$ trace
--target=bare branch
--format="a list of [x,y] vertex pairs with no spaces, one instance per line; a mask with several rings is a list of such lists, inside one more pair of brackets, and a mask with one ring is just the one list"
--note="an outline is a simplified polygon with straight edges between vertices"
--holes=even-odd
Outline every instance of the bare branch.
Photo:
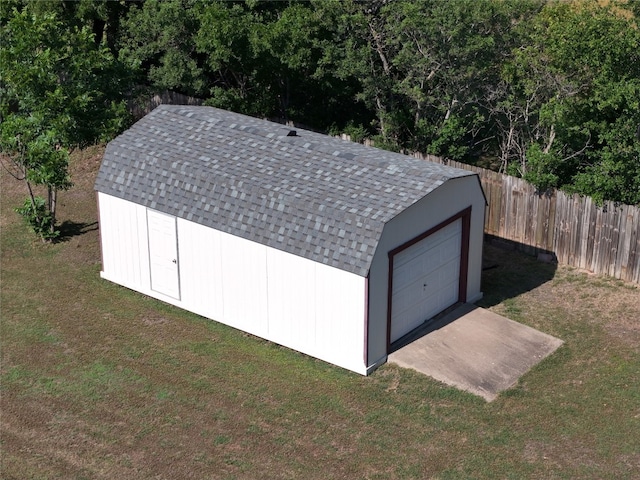
[[23,171],[18,169],[18,166],[14,160],[11,160],[11,164],[15,167],[14,168],[17,172],[17,173],[13,171],[5,164],[4,160],[5,156],[0,156],[0,163],[5,171],[10,174],[13,178],[20,181],[25,180],[26,176]]
[[561,162],[564,162],[580,155],[586,151],[591,145],[590,143],[591,139],[591,134],[589,131],[589,137],[586,142],[584,147],[578,151],[577,151],[570,155],[561,159]]

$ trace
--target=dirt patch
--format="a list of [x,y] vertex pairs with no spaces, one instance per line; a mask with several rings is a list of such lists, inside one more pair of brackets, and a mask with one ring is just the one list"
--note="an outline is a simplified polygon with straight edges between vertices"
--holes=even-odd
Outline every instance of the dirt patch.
[[152,315],[150,316],[144,316],[141,320],[144,325],[149,326],[156,326],[165,324],[169,321],[164,317],[156,315]]

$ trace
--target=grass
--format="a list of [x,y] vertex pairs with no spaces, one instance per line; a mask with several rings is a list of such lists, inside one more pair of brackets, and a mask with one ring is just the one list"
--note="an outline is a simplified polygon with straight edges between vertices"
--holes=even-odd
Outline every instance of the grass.
[[97,147],[73,156],[74,189],[61,195],[60,218],[80,227],[58,244],[46,245],[34,239],[11,209],[24,196],[20,186],[3,174],[0,211],[1,279],[1,477],[8,479],[214,478],[218,479],[357,478],[381,479],[540,478],[635,478],[640,468],[640,291],[635,286],[537,262],[531,258],[487,246],[483,283],[485,307],[563,339],[566,344],[524,376],[519,383],[490,404],[411,371],[386,364],[367,379],[151,299],[99,279],[100,259],[92,183],[102,150]]

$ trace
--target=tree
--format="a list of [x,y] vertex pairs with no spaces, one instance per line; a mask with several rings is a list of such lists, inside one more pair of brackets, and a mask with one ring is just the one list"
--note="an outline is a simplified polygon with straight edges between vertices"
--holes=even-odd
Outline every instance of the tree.
[[455,159],[469,158],[483,153],[492,147],[495,135],[490,126],[487,98],[500,78],[500,65],[514,44],[512,25],[534,14],[540,2],[536,0],[498,2],[490,0],[455,0],[448,2],[433,0],[398,1],[378,0],[373,2],[352,0],[347,2],[319,2],[324,12],[322,18],[334,25],[336,33],[326,46],[324,60],[341,78],[355,78],[361,86],[357,97],[377,116],[376,127],[382,144],[393,148],[425,151]]
[[[116,62],[108,49],[97,46],[90,28],[71,28],[59,21],[55,13],[34,13],[26,6],[20,11],[14,9],[2,26],[2,48],[0,52],[0,87],[1,91],[0,112],[0,150],[11,159],[5,167],[26,184],[29,196],[24,206],[18,209],[43,240],[56,238],[56,207],[58,191],[70,188],[72,184],[68,171],[69,150],[108,139],[124,128],[128,119],[124,97],[130,89],[129,76],[123,66]],[[38,196],[35,189],[39,185],[47,191],[47,199]]]
[[120,60],[139,65],[144,75],[142,82],[151,87],[155,91],[174,90],[188,95],[207,96],[209,80],[203,69],[204,57],[197,52],[194,37],[200,26],[200,15],[201,3],[196,0],[148,0],[132,7],[120,23],[122,31],[117,46]]
[[[267,5],[267,9],[263,9],[255,2],[217,2],[209,3],[204,9],[200,18],[201,24],[195,38],[195,44],[198,52],[204,56],[206,65],[212,76],[208,103],[215,106],[253,115],[271,115],[277,93],[272,90],[266,71],[272,76],[278,73],[273,71],[275,60],[269,52],[264,38],[267,24],[272,21],[275,14],[274,10],[282,8],[284,4]],[[266,77],[268,84],[264,83]]]
[[640,141],[637,137],[637,129],[640,122],[640,31],[633,15],[615,4],[603,5],[595,2],[549,3],[526,28],[526,44],[515,52],[513,62],[505,66],[505,78],[510,84],[514,108],[529,112],[520,123],[520,141],[516,144],[519,158],[518,173],[542,190],[553,187],[591,196],[599,200],[607,199],[634,204],[640,203]]
[[[389,58],[387,39],[384,34],[385,19],[382,15],[382,9],[388,0],[366,1],[362,0],[330,1],[319,0],[313,4],[325,29],[331,32],[329,36],[317,40],[323,56],[319,59],[319,70],[331,74],[345,83],[356,85],[353,96],[350,100],[351,105],[362,105],[371,115],[359,115],[364,118],[371,117],[369,125],[361,125],[366,129],[370,129],[377,134],[376,145],[386,148],[398,149],[400,144],[402,118],[404,114],[403,106],[398,101],[392,90],[394,79]],[[350,118],[345,124],[358,128],[358,119]]]
[[421,0],[413,1],[390,2],[383,10],[386,20],[386,34],[390,52],[390,63],[395,71],[394,92],[408,111],[404,144],[412,149],[420,150],[458,160],[471,158],[483,152],[494,136],[489,126],[489,114],[486,107],[486,97],[499,80],[500,66],[504,59],[504,52],[509,52],[514,46],[513,25],[531,16],[539,2],[533,1],[454,0],[449,2]]

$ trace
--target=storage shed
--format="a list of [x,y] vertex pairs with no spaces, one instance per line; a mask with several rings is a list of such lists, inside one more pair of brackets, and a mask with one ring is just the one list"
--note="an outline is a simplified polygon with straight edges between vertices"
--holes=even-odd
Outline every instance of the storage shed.
[[103,278],[314,357],[365,375],[384,362],[394,343],[452,304],[479,300],[485,199],[478,177],[474,173],[210,107],[160,106],[108,144],[95,186],[98,198]]

